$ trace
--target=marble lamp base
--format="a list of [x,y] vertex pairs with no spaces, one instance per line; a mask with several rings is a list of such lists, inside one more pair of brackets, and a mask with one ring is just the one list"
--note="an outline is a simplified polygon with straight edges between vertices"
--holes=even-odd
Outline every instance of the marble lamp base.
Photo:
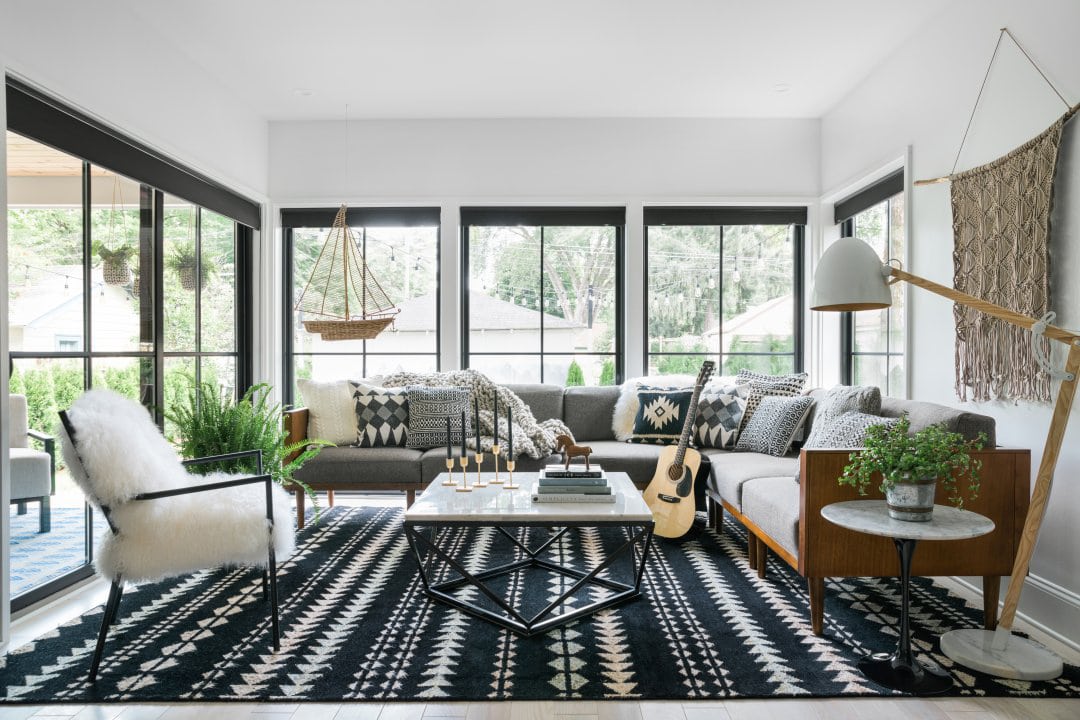
[[1030,640],[1014,635],[1008,629],[1000,628],[995,631],[968,629],[950,631],[940,637],[941,650],[952,660],[968,668],[998,677],[1025,680],[1045,680],[1057,678],[1063,671],[1062,659],[1041,645]]

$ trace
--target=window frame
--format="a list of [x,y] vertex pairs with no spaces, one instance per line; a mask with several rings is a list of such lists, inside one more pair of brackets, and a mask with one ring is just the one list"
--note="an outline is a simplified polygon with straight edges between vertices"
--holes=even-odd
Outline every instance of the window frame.
[[369,228],[388,227],[434,227],[436,232],[435,241],[435,350],[431,352],[368,352],[366,339],[361,352],[340,352],[296,353],[295,347],[293,321],[294,313],[294,230],[298,228],[330,228],[338,208],[287,208],[281,210],[283,307],[282,320],[282,373],[281,394],[283,406],[293,406],[297,400],[294,392],[297,355],[355,356],[361,359],[362,376],[366,378],[368,356],[397,357],[435,357],[436,372],[441,370],[442,317],[442,240],[441,211],[440,207],[379,206],[375,207],[348,207],[346,217],[350,228],[364,232]]
[[[708,207],[666,206],[645,208],[643,227],[643,283],[642,308],[643,370],[648,375],[652,355],[712,358],[717,364],[718,372],[722,372],[724,357],[793,357],[793,372],[802,372],[804,368],[805,330],[805,247],[808,216],[806,207]],[[760,353],[722,351],[723,323],[722,309],[724,256],[723,243],[725,227],[739,225],[790,225],[792,234],[793,272],[793,334],[792,351]],[[720,228],[720,251],[717,258],[720,279],[718,317],[721,348],[717,355],[710,352],[651,352],[651,338],[649,332],[649,228],[665,226],[711,226]]]
[[[538,358],[540,365],[540,383],[544,385],[544,359],[548,356],[567,357],[567,352],[544,353],[544,280],[543,261],[545,228],[562,227],[611,227],[615,230],[614,253],[615,276],[614,281],[614,352],[576,352],[572,354],[590,357],[614,358],[615,367],[615,385],[623,384],[625,377],[625,266],[626,208],[621,206],[494,207],[462,207],[460,222],[460,250],[461,262],[460,281],[461,331],[460,362],[463,369],[469,368],[471,357],[523,357]],[[470,282],[469,241],[470,229],[474,227],[511,227],[515,226],[536,227],[540,228],[540,317],[539,352],[470,352],[470,307],[469,296]]]

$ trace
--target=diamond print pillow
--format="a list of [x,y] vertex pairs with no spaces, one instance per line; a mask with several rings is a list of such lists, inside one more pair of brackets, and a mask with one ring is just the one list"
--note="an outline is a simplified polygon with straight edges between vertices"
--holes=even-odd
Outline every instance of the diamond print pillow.
[[763,398],[769,396],[792,397],[799,395],[804,388],[808,375],[804,373],[797,373],[775,376],[759,373],[744,369],[739,371],[737,377],[738,383],[750,383],[750,392],[741,424],[744,429],[752,417]]
[[739,435],[734,451],[741,452],[757,452],[779,457],[786,454],[795,435],[805,420],[815,400],[808,396],[787,397],[775,396],[764,396],[752,418],[746,423]]
[[746,406],[748,389],[740,392],[738,388],[732,388],[735,392],[703,392],[700,397],[693,435],[693,439],[698,446],[732,450],[735,446],[738,436],[738,431]]
[[633,433],[627,442],[635,443],[664,444],[675,444],[680,440],[684,422],[690,407],[693,391],[688,389],[678,390],[642,390],[638,392],[639,407],[635,415]]
[[472,435],[471,423],[472,413],[469,390],[463,388],[449,387],[432,387],[411,385],[406,388],[408,400],[408,433],[406,443],[407,448],[426,449],[447,446],[446,418],[450,417],[451,423],[450,443],[460,447],[462,430],[461,413],[465,413],[464,429],[467,437]]
[[408,439],[408,396],[404,388],[379,388],[353,383],[354,390],[353,397],[355,405],[357,442],[357,447],[405,447]]

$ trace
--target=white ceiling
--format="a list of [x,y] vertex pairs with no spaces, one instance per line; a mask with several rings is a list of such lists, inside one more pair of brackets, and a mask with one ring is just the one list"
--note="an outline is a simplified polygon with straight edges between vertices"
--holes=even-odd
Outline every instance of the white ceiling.
[[825,113],[877,65],[954,0],[402,0],[188,0],[170,3],[126,0],[127,9],[261,116],[270,120],[341,119],[348,103],[350,118],[633,117],[817,117]]

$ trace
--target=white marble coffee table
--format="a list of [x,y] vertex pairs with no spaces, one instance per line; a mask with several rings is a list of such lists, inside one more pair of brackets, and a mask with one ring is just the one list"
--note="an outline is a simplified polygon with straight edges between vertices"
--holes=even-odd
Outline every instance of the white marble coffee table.
[[878,653],[859,661],[859,668],[867,677],[884,686],[921,695],[941,694],[952,688],[952,678],[938,665],[929,659],[917,660],[912,652],[909,619],[910,566],[917,540],[955,540],[979,537],[992,531],[995,526],[992,520],[980,514],[947,506],[935,505],[932,520],[927,522],[902,521],[891,518],[884,500],[861,500],[830,504],[821,509],[822,516],[836,525],[863,533],[893,538],[898,553],[901,585],[901,611],[898,646],[892,655]]
[[[407,538],[418,563],[420,576],[429,597],[528,637],[639,596],[641,580],[650,548],[654,522],[650,509],[625,473],[609,472],[606,476],[616,498],[615,503],[533,503],[532,498],[538,479],[538,473],[515,473],[514,480],[521,487],[511,491],[491,483],[494,473],[482,473],[489,485],[461,493],[453,486],[444,486],[445,473],[435,478],[405,513],[404,525]],[[528,568],[543,569],[576,579],[568,589],[538,612],[529,616],[486,585],[484,581]],[[587,528],[617,525],[628,529],[628,540],[588,570],[568,567],[543,557],[571,528]],[[492,527],[518,549],[516,560],[478,571],[467,569],[461,558],[470,548],[455,551],[443,540],[449,529]],[[567,600],[589,583],[613,591],[603,599],[557,613]],[[629,552],[632,578],[625,582],[597,576]],[[541,527],[560,528],[532,547],[527,533],[523,542],[506,528]],[[466,584],[477,589],[489,602],[487,607],[451,593]],[[453,571],[451,580],[436,581],[439,563]],[[476,477],[475,470],[469,474],[470,487]]]

